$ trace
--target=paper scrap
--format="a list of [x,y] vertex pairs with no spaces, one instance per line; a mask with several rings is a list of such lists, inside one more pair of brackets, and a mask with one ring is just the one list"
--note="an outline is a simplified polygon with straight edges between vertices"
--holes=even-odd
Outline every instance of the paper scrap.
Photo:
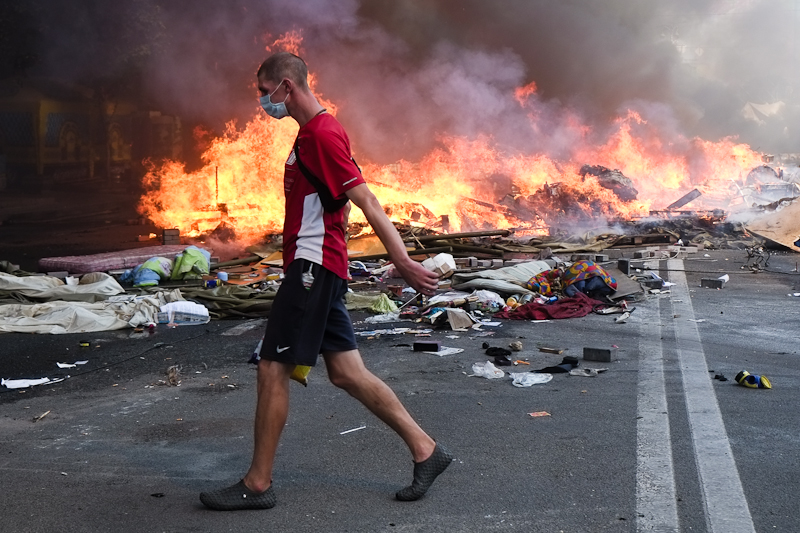
[[60,368],[75,368],[78,366],[75,364],[63,363],[57,362],[57,366]]
[[706,319],[688,319],[688,321],[691,321],[697,323],[701,323],[706,321]]
[[24,388],[48,383],[51,381],[49,378],[45,377],[44,378],[32,379],[4,379],[0,380],[0,384],[10,389]]
[[724,281],[722,282],[727,282],[731,279],[730,278],[728,274],[724,274],[724,275],[719,277],[718,279]]
[[532,417],[542,417],[551,416],[550,412],[542,411],[540,412],[532,412],[527,414]]
[[442,347],[438,352],[434,351],[426,351],[422,353],[426,353],[435,355],[440,356],[445,356],[452,355],[460,353],[465,350],[460,348],[446,347]]
[[480,322],[480,326],[485,326],[496,327],[501,325],[501,321],[484,321]]

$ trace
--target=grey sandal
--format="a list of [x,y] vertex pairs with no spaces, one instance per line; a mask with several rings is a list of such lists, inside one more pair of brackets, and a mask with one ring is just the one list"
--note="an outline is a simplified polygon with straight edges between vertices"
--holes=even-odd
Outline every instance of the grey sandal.
[[435,480],[450,464],[453,460],[453,457],[444,447],[437,443],[432,455],[427,459],[419,463],[414,463],[414,475],[412,484],[396,493],[396,498],[401,501],[414,501],[424,496],[428,489]]
[[271,485],[267,490],[261,493],[254,492],[247,487],[242,479],[240,482],[229,487],[215,491],[209,492],[204,492],[200,494],[200,499],[203,504],[210,509],[224,511],[254,509],[268,509],[275,506],[277,499]]

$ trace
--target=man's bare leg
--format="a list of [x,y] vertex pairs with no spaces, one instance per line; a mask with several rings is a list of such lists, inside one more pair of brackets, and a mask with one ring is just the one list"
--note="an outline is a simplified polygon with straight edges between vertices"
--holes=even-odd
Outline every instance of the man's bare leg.
[[436,444],[432,438],[425,433],[410,415],[391,388],[366,368],[358,350],[342,352],[327,352],[323,354],[330,380],[336,386],[341,388],[358,400],[374,414],[396,432],[404,441],[411,452],[414,462],[419,463],[429,458],[433,452]]
[[289,399],[289,378],[295,366],[272,361],[261,360],[258,365],[257,388],[257,402],[254,429],[254,447],[253,456],[250,468],[244,478],[244,484],[254,492],[263,492],[270,486],[272,477],[272,470],[279,439],[288,417]]

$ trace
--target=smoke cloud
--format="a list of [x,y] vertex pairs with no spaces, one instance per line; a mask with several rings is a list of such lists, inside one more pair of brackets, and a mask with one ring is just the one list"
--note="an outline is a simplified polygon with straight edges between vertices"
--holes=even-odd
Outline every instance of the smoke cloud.
[[[612,119],[631,108],[677,135],[698,136],[714,141],[731,134],[764,151],[795,151],[800,104],[797,37],[798,9],[790,0],[678,0],[674,2],[611,0],[605,2],[529,0],[340,0],[334,3],[321,0],[179,0],[167,3],[145,0],[114,2],[84,0],[63,5],[59,2],[42,3],[36,13],[44,29],[37,74],[81,81],[127,71],[134,64],[143,75],[139,84],[154,108],[219,127],[230,119],[246,120],[258,112],[253,73],[268,53],[264,48],[287,30],[301,30],[304,56],[318,79],[317,90],[334,102],[360,156],[379,163],[420,158],[443,136],[490,136],[511,152],[539,152],[565,158],[586,133],[575,124],[593,124],[591,135],[601,136]],[[747,103],[770,104],[784,102],[778,115],[742,114]],[[535,82],[538,91],[522,107],[514,95],[514,89]]]

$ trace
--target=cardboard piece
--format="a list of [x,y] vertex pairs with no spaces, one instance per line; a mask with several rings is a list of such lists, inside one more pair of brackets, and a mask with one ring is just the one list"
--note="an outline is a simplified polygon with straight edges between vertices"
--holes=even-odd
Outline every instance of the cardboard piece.
[[795,201],[782,209],[762,216],[750,222],[745,225],[746,229],[759,236],[769,239],[787,247],[797,252],[800,252],[800,246],[798,246],[800,239],[800,202]]

